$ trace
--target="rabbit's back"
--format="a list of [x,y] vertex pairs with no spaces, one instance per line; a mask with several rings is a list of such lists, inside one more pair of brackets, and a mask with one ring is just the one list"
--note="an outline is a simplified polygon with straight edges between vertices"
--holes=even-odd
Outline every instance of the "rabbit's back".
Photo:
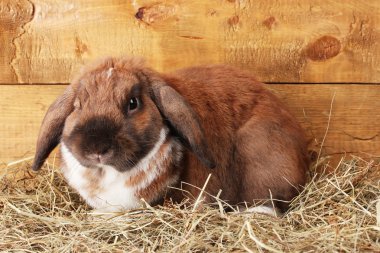
[[[250,203],[255,199],[267,199],[271,197],[283,200],[289,200],[298,194],[299,186],[304,185],[306,170],[308,166],[307,141],[302,129],[295,119],[277,97],[261,83],[257,81],[250,73],[231,67],[220,65],[214,66],[205,66],[183,69],[173,73],[178,81],[169,81],[173,86],[191,105],[200,117],[200,122],[205,132],[205,136],[217,162],[217,167],[212,172],[212,176],[208,188],[211,194],[218,194],[218,189],[222,189],[222,197],[232,203],[246,202]],[[203,186],[210,171],[202,166],[192,154],[188,154],[187,168],[183,170],[182,180],[199,187]],[[198,194],[195,188],[189,187],[188,191],[193,189],[194,195]],[[282,208],[286,210],[286,205],[279,204]]]

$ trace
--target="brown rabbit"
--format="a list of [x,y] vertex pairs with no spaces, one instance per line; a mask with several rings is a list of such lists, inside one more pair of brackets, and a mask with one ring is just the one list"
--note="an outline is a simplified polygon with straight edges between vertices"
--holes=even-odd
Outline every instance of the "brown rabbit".
[[[198,195],[208,176],[212,174],[206,188],[205,201],[212,202],[221,189],[220,198],[232,205],[245,203],[252,204],[257,200],[272,199],[275,206],[283,211],[288,207],[286,201],[291,200],[305,183],[305,174],[308,167],[307,144],[303,130],[277,97],[258,82],[247,72],[223,65],[186,68],[171,74],[161,74],[145,66],[141,60],[124,58],[107,58],[85,69],[50,107],[43,121],[37,143],[37,149],[33,169],[38,170],[54,147],[60,143],[63,160],[63,172],[68,181],[92,207],[112,211],[140,207],[142,198],[150,204],[161,203],[165,197],[177,202],[186,197]],[[168,190],[169,186],[183,190]]]

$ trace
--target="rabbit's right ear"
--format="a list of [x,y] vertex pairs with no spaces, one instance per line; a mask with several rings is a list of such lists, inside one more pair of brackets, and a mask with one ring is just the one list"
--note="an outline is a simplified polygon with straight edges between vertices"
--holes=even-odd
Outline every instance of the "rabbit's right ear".
[[53,104],[49,108],[44,118],[42,123],[37,141],[35,158],[32,167],[32,169],[36,171],[40,169],[46,159],[54,148],[59,144],[63,129],[65,121],[68,115],[73,111],[74,107],[73,103],[75,97],[73,88],[70,84],[61,96],[57,98]]

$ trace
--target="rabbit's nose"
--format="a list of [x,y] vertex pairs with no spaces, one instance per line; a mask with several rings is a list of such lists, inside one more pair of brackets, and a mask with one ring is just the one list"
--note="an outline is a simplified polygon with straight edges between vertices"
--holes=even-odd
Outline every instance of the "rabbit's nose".
[[90,160],[101,164],[103,164],[107,163],[112,156],[113,155],[113,151],[112,150],[108,148],[109,149],[103,149],[103,150],[99,152],[91,153],[85,156]]

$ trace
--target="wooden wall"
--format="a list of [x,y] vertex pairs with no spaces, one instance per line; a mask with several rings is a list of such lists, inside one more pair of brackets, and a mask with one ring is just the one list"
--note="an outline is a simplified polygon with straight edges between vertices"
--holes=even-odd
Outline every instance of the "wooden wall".
[[269,83],[271,88],[282,97],[313,139],[313,148],[318,150],[322,142],[324,154],[358,154],[362,156],[380,156],[380,0],[301,0],[222,0],[194,1],[176,0],[165,1],[139,0],[1,0],[0,5],[0,163],[32,155],[39,125],[48,106],[63,89],[82,65],[96,58],[108,55],[135,55],[144,56],[153,68],[163,71],[199,64],[214,63],[226,63],[250,70],[262,81]]

